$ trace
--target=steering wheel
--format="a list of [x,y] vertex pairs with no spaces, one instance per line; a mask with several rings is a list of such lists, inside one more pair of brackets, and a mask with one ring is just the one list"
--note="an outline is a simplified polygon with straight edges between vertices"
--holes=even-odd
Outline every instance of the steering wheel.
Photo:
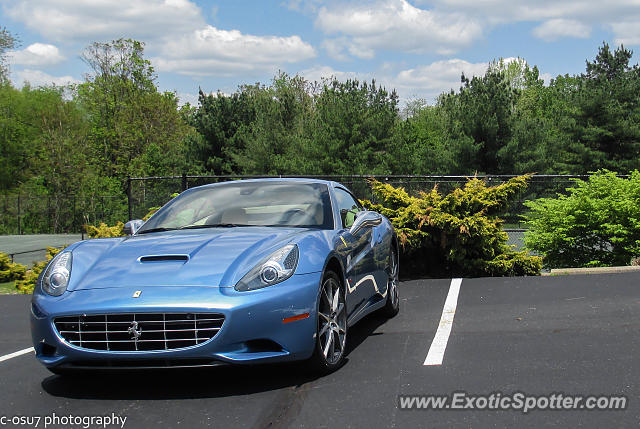
[[283,213],[281,219],[280,223],[286,223],[296,216],[307,216],[308,214],[306,211],[298,208],[293,208],[295,209],[290,209]]

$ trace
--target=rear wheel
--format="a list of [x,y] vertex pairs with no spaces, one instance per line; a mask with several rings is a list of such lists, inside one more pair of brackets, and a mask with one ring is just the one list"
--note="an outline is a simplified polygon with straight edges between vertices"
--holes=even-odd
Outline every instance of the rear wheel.
[[399,276],[399,263],[396,249],[392,246],[389,257],[389,264],[387,270],[388,275],[387,292],[387,296],[385,305],[382,309],[382,313],[389,318],[398,314],[399,310],[398,278]]
[[336,370],[343,362],[347,332],[347,323],[345,294],[338,276],[334,271],[327,271],[323,277],[318,304],[316,336],[316,346],[310,362],[318,372],[326,374]]

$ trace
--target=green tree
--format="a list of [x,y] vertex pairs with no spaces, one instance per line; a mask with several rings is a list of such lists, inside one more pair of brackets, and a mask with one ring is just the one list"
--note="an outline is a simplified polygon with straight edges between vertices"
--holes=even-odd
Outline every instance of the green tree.
[[578,174],[582,172],[585,149],[581,143],[573,140],[572,136],[575,126],[574,116],[577,112],[577,107],[572,102],[580,81],[573,77],[559,76],[547,86],[540,77],[536,67],[532,68],[525,66],[522,74],[520,91],[514,110],[511,140],[498,151],[498,161],[503,166],[510,166],[511,171],[505,168],[505,172],[525,171],[549,174]]
[[450,117],[448,111],[438,106],[424,106],[413,112],[412,116],[397,124],[393,143],[390,149],[391,171],[395,174],[414,174],[418,175],[439,174],[466,174],[473,170],[478,148],[470,137],[466,136],[462,133],[460,124]]
[[[187,164],[185,157],[185,141],[193,131],[185,122],[183,114],[179,111],[177,97],[172,92],[160,93],[155,84],[156,76],[149,60],[144,59],[144,43],[129,39],[120,39],[107,43],[93,43],[84,51],[82,58],[92,69],[85,83],[78,86],[78,97],[87,114],[90,125],[91,158],[94,166],[100,175],[122,179],[128,175],[142,175],[162,171],[166,174],[174,174],[182,171]],[[158,152],[165,154],[163,160],[157,156]]]
[[477,154],[477,159],[474,165],[467,167],[474,169],[466,173],[469,174],[475,171],[493,174],[506,172],[512,168],[498,164],[498,153],[510,140],[512,136],[513,114],[519,91],[511,86],[512,78],[505,72],[504,67],[500,62],[493,62],[483,77],[476,76],[470,79],[463,75],[461,80],[463,85],[458,93],[452,93],[442,96],[439,101],[439,105],[446,110],[453,120],[451,124],[460,124],[463,134],[473,139],[475,148],[469,148],[465,144],[466,152]]
[[88,176],[92,174],[88,169],[87,160],[88,147],[86,122],[83,114],[75,101],[66,98],[65,88],[51,87],[22,90],[28,91],[34,111],[33,123],[37,125],[37,132],[30,144],[33,146],[31,176],[24,186],[30,190],[30,194],[41,193],[50,197],[50,205],[48,213],[52,230],[57,231],[60,224],[65,222],[71,208],[69,196],[79,194]]
[[308,154],[318,161],[321,174],[384,174],[390,171],[389,165],[393,160],[393,154],[389,152],[394,136],[395,125],[399,120],[398,97],[394,90],[390,92],[375,83],[360,82],[354,79],[341,82],[336,79],[324,82],[322,89],[316,97],[317,122],[312,130],[312,139],[314,146],[314,153]]
[[0,189],[5,190],[13,189],[29,177],[33,148],[30,143],[37,133],[35,125],[32,105],[29,99],[30,89],[18,90],[14,88],[8,83],[0,84],[0,133]]
[[584,160],[584,171],[593,171],[599,168],[607,168],[627,172],[640,167],[640,68],[629,64],[633,52],[621,46],[612,52],[608,44],[603,43],[594,61],[586,61],[586,72],[581,77],[581,86],[575,101],[580,109],[575,117],[578,126],[574,135],[575,140],[581,142],[588,150]]
[[243,173],[272,174],[314,174],[313,160],[306,157],[306,153],[313,144],[310,137],[311,124],[314,118],[314,103],[309,82],[299,76],[292,77],[280,72],[269,87],[257,85],[243,88],[254,113],[253,120],[244,126],[240,127],[236,136],[239,146],[244,149],[233,157]]
[[207,172],[214,174],[228,174],[240,171],[234,159],[243,149],[242,142],[237,140],[235,136],[241,126],[247,126],[255,119],[255,110],[249,102],[249,87],[245,87],[229,96],[219,92],[215,94],[206,94],[200,89],[199,94],[199,107],[190,116],[190,122],[198,133],[197,137],[189,141],[189,149],[192,156]]
[[6,28],[0,27],[0,84],[6,84],[9,79],[9,71],[6,58],[7,51],[14,49],[18,46],[18,42],[17,38],[10,33]]
[[398,121],[397,94],[375,85],[353,80],[342,82],[335,79],[325,80],[320,84],[309,82],[299,76],[289,76],[281,72],[269,85],[242,85],[235,94],[200,95],[200,106],[192,116],[192,123],[203,137],[190,142],[190,150],[207,170],[214,173],[277,174],[363,174],[375,172],[389,172],[394,157],[390,150]]

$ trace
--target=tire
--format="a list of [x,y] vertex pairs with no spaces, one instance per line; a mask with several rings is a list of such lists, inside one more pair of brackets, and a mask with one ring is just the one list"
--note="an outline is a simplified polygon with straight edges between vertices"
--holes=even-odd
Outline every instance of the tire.
[[399,259],[395,246],[392,246],[390,250],[389,261],[389,265],[387,268],[388,277],[386,302],[384,307],[382,307],[381,311],[387,318],[391,318],[397,315],[399,311],[398,277],[399,273]]
[[340,367],[344,362],[344,357],[347,334],[347,324],[345,292],[339,277],[335,272],[329,270],[324,274],[319,293],[317,315],[316,337],[314,353],[310,359],[311,366],[315,373],[322,375],[331,373]]

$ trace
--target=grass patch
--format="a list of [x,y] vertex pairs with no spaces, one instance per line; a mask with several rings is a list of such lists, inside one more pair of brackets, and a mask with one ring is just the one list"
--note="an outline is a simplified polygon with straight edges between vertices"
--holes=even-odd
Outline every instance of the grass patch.
[[16,282],[13,281],[5,283],[0,283],[0,294],[17,294],[18,292],[16,288],[15,287],[15,283]]

